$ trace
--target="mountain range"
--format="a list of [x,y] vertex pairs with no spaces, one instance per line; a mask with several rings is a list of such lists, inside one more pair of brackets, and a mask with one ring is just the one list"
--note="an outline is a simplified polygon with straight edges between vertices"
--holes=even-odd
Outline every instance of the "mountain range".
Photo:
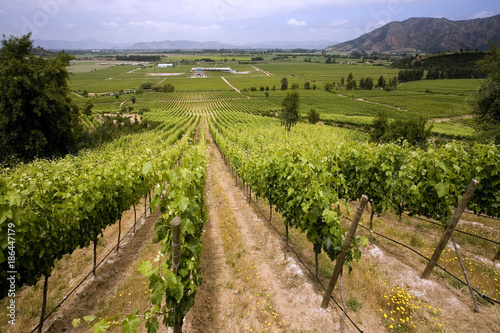
[[434,53],[442,51],[465,49],[475,49],[484,50],[489,49],[488,41],[500,42],[500,14],[492,17],[469,20],[451,21],[445,18],[411,18],[401,22],[392,22],[352,40],[327,47],[326,51],[339,52],[363,51],[368,53],[375,52],[380,52],[384,53],[391,52]]
[[40,46],[48,50],[60,50],[64,49],[69,50],[114,49],[121,50],[185,50],[224,49],[291,49],[295,49],[299,48],[306,49],[316,49],[322,50],[333,42],[324,40],[316,41],[274,41],[255,43],[249,43],[238,45],[227,44],[217,41],[200,42],[185,40],[168,40],[160,41],[140,42],[132,44],[128,43],[120,43],[122,44],[101,42],[91,39],[80,41],[48,40],[35,40],[35,45]]
[[455,51],[461,49],[475,49],[484,50],[489,49],[488,41],[500,42],[500,14],[492,17],[458,21],[452,21],[445,18],[411,18],[401,22],[392,22],[350,41],[335,44],[324,40],[316,41],[275,41],[234,45],[224,43],[217,41],[200,42],[184,40],[171,41],[171,40],[131,43],[106,43],[90,39],[79,41],[35,40],[35,46],[40,46],[49,50],[59,50],[63,49],[72,50],[107,49],[126,50],[185,50],[224,49],[288,49],[317,49],[338,52],[351,52],[355,51],[371,53],[376,52],[386,53],[397,52],[426,53],[434,53],[442,51]]

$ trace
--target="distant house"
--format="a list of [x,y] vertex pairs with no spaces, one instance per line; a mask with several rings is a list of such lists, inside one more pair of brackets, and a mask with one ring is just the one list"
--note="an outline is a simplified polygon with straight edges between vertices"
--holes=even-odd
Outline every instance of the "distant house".
[[173,68],[174,66],[174,64],[158,64],[158,68]]
[[191,77],[206,77],[206,75],[203,68],[198,67],[196,68],[192,68],[190,72],[191,73]]

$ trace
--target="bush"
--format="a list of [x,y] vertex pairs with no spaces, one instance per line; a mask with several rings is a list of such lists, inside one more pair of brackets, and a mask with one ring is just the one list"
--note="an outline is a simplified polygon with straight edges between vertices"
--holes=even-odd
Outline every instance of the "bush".
[[412,145],[423,148],[426,146],[427,142],[431,135],[432,125],[427,127],[427,120],[421,116],[411,116],[405,120],[400,119],[390,122],[383,113],[379,113],[373,122],[373,130],[370,134],[370,140],[374,142],[396,142],[401,144],[405,141]]
[[320,119],[320,114],[313,108],[311,108],[308,113],[308,117],[309,123],[314,124],[316,124]]

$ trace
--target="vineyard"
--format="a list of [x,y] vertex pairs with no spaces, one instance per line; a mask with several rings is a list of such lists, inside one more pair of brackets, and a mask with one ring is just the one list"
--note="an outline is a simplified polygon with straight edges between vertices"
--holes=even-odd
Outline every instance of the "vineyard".
[[[171,326],[175,332],[261,332],[338,331],[342,325],[348,332],[460,332],[467,331],[494,332],[499,325],[500,269],[494,260],[500,251],[500,178],[498,146],[451,141],[431,145],[425,150],[407,145],[367,143],[368,133],[358,130],[368,126],[380,110],[395,120],[416,112],[427,118],[463,117],[471,113],[467,100],[475,88],[469,81],[459,80],[431,88],[432,94],[424,92],[421,83],[405,83],[395,91],[324,91],[324,85],[352,72],[358,80],[362,75],[391,75],[389,68],[339,65],[330,74],[323,64],[270,63],[257,65],[270,76],[247,65],[231,66],[253,72],[248,76],[224,73],[225,80],[242,92],[236,91],[218,75],[197,79],[181,76],[164,79],[175,86],[176,92],[146,92],[134,95],[92,97],[93,113],[118,113],[123,106],[133,111],[146,110],[140,117],[160,124],[154,128],[126,136],[98,148],[56,160],[41,160],[0,171],[0,281],[5,314],[0,320],[1,332],[64,331],[155,332]],[[145,76],[152,69],[121,66],[101,68],[91,63],[88,73],[80,68],[70,84],[74,90],[96,93],[135,88],[143,82],[159,83],[163,78]],[[298,122],[288,134],[276,117],[287,91],[281,91],[281,79],[286,76],[290,85],[298,83],[302,115],[312,107],[320,112],[320,125]],[[420,278],[472,179],[480,182],[429,280]],[[447,138],[469,138],[473,133],[465,121],[438,124],[433,132]],[[12,273],[16,278],[17,326],[9,325],[7,297]],[[320,307],[333,268],[339,261],[343,267],[326,311]],[[367,195],[368,203],[351,244],[346,235],[362,195]],[[165,72],[185,72],[190,66],[182,65]],[[73,96],[76,104],[84,106],[88,98]],[[309,79],[317,89],[302,89]],[[113,278],[110,269],[124,271]],[[465,280],[470,279],[473,301]],[[472,312],[476,301],[479,313]]]

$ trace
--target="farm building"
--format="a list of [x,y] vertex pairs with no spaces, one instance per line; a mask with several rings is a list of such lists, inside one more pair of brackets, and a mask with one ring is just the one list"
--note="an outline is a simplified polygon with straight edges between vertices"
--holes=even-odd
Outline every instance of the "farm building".
[[158,68],[173,68],[174,66],[174,64],[158,64]]
[[199,67],[193,67],[190,72],[192,77],[202,77],[206,76],[205,73],[207,71],[215,71],[233,73],[238,73],[229,67],[220,67],[222,68],[212,67],[207,68]]
[[203,68],[198,67],[196,68],[192,68],[190,72],[191,73],[191,77],[206,77],[206,75]]

